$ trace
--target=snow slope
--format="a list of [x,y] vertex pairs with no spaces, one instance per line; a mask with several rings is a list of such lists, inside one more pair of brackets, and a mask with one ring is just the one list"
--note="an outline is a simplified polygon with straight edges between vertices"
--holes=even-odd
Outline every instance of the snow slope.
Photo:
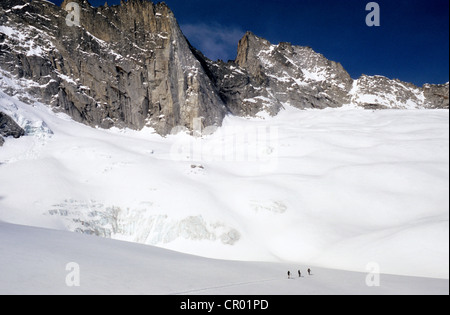
[[[220,295],[224,294],[241,295],[358,294],[448,294],[448,280],[381,275],[379,288],[366,286],[367,274],[318,268],[313,268],[313,275],[288,280],[285,274],[289,269],[294,273],[300,266],[292,264],[245,262],[237,262],[207,259],[178,253],[158,248],[59,231],[13,225],[0,222],[0,294],[111,294]],[[70,285],[76,278],[73,262],[79,269],[79,286],[66,286],[66,279]]]
[[74,122],[66,115],[54,113],[42,104],[27,105],[17,99],[0,92],[0,109],[10,115],[27,130],[28,136],[18,139],[7,139],[0,151],[0,220],[11,223],[77,232],[161,247],[207,257],[234,260],[289,262],[354,271],[365,272],[368,263],[377,262],[383,273],[449,279],[449,112],[441,110],[414,110],[368,111],[342,108],[338,109],[300,111],[287,106],[277,117],[263,119],[227,118],[222,128],[212,135],[196,138],[181,134],[163,138],[148,129],[143,131],[94,129]]

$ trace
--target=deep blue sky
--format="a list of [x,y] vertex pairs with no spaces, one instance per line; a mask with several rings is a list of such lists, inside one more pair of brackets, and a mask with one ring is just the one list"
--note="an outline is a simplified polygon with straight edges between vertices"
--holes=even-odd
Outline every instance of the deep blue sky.
[[[285,40],[296,45],[310,46],[316,51],[335,61],[341,62],[353,78],[357,78],[362,74],[374,75],[378,74],[421,85],[425,83],[444,83],[449,81],[449,0],[381,0],[375,1],[381,6],[381,26],[369,28],[365,23],[366,14],[365,7],[370,0],[165,0],[174,12],[183,31],[192,44],[210,58],[227,60],[236,58],[237,43],[247,29],[275,44]],[[106,0],[89,0],[93,6],[103,5]],[[119,4],[121,0],[107,0],[109,5]],[[51,0],[59,5],[63,0]]]

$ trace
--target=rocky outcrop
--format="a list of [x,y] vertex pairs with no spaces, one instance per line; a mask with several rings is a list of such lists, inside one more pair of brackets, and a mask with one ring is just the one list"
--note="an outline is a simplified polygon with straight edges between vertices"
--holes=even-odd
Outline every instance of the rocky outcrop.
[[448,83],[444,85],[433,85],[427,84],[422,87],[418,87],[413,84],[400,81],[396,79],[392,80],[382,76],[368,76],[364,75],[354,82],[352,89],[349,93],[351,97],[351,103],[358,106],[369,109],[387,109],[391,108],[402,109],[431,108],[429,109],[449,109],[448,102],[449,88]]
[[[295,46],[288,43],[272,44],[248,31],[239,43],[236,61],[210,61],[199,51],[192,47],[182,33],[172,12],[164,3],[154,4],[148,0],[129,0],[118,6],[93,7],[85,0],[65,0],[60,8],[44,0],[3,0],[0,4],[0,72],[26,83],[26,89],[10,86],[4,91],[26,99],[32,96],[60,111],[64,111],[76,120],[92,126],[107,128],[114,126],[136,129],[151,127],[161,134],[168,134],[175,125],[193,129],[200,119],[204,126],[219,126],[227,113],[243,116],[253,116],[262,111],[275,115],[287,104],[301,109],[339,107],[349,104],[365,108],[449,108],[449,85],[426,85],[422,88],[407,83],[378,76],[364,76],[354,81],[340,63],[331,61],[308,47]],[[80,7],[80,26],[67,25],[65,7],[70,2],[76,2]]]
[[368,109],[385,109],[394,108],[407,109],[425,107],[425,101],[422,89],[414,85],[396,80],[392,80],[382,76],[368,76],[364,75],[354,82],[352,89],[349,94],[351,95],[351,103]]
[[4,145],[4,141],[3,137],[11,137],[18,138],[25,135],[25,131],[10,117],[4,113],[0,112],[0,146]]
[[440,108],[449,109],[449,81],[445,84],[439,85],[433,85],[427,84],[423,86],[425,100],[428,104],[428,107],[433,108]]

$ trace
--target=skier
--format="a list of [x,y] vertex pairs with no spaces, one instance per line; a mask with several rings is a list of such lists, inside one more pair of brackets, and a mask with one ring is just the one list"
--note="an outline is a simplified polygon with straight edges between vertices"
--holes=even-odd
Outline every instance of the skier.
[[311,269],[308,268],[308,275],[311,275]]
[[289,270],[287,274],[288,274],[288,279],[290,279],[290,276],[291,274]]
[[299,278],[301,278],[301,271],[299,269],[298,272]]

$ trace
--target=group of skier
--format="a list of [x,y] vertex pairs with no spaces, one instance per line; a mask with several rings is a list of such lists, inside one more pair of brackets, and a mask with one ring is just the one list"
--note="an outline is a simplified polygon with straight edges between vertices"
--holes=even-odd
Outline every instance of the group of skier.
[[[300,279],[302,276],[301,270],[298,270],[298,275]],[[309,267],[307,271],[309,276],[311,276],[311,272],[312,272],[310,268]],[[292,272],[288,271],[288,279],[291,279],[291,273]]]

